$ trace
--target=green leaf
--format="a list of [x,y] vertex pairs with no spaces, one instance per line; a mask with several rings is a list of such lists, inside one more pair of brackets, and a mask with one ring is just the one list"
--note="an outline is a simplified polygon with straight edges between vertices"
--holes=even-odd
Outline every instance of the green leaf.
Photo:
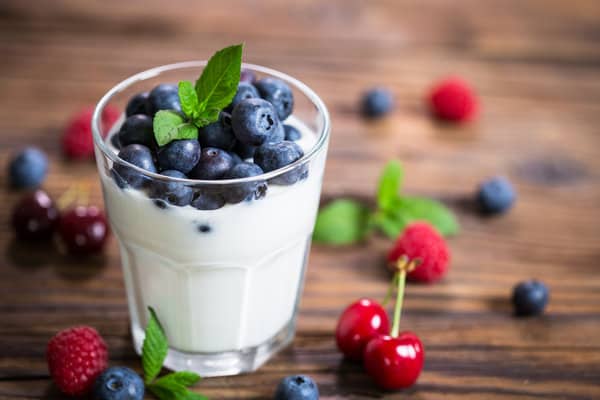
[[173,385],[167,386],[156,383],[147,385],[148,390],[161,400],[186,400],[191,392],[184,386],[175,384]]
[[343,245],[355,243],[364,239],[369,230],[369,209],[364,205],[353,200],[345,199],[341,199],[333,202],[328,205],[321,210],[318,215],[313,236],[314,242],[337,245]]
[[174,140],[185,139],[196,139],[198,136],[198,131],[195,126],[185,121],[181,115],[176,112],[168,110],[160,110],[155,115],[153,123],[153,128],[156,140],[159,146],[163,146]]
[[145,333],[145,337],[142,348],[142,362],[144,373],[144,377],[147,384],[153,381],[162,368],[163,362],[166,357],[168,349],[168,342],[161,325],[153,309],[149,307],[150,318],[147,325]]
[[177,372],[174,372],[167,375],[161,377],[154,382],[154,384],[165,386],[169,386],[173,384],[178,384],[187,387],[196,384],[200,380],[200,376],[194,372],[186,371],[181,371]]
[[391,209],[395,200],[398,199],[403,175],[403,170],[401,164],[397,161],[390,161],[385,167],[380,177],[377,197],[378,207],[382,210],[387,211]]
[[187,117],[193,120],[198,114],[199,110],[199,102],[198,97],[195,91],[192,83],[188,81],[180,81],[178,85],[178,93],[181,105],[183,111]]
[[194,124],[199,128],[200,128],[218,120],[220,112],[220,111],[215,109],[215,110],[210,111],[206,111],[201,115],[197,115],[195,119],[194,120]]
[[218,117],[218,112],[230,104],[237,91],[240,78],[243,44],[239,44],[222,49],[213,55],[208,62],[195,86],[196,91],[199,102],[199,111],[198,116],[204,124],[216,121]]
[[453,212],[441,203],[432,199],[420,197],[402,197],[395,202],[393,210],[390,214],[396,221],[405,220],[405,225],[414,221],[425,221],[431,223],[442,235],[447,236],[457,234],[459,230],[459,225]]
[[378,213],[376,217],[373,219],[372,224],[388,237],[395,240],[403,230],[409,222],[401,213],[392,213],[386,214],[382,213]]
[[194,392],[188,390],[187,396],[186,396],[185,400],[208,400],[208,397]]

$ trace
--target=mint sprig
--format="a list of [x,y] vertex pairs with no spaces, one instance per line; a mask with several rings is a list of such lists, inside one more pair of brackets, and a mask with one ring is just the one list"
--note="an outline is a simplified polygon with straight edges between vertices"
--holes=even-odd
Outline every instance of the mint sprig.
[[168,351],[168,342],[163,329],[153,308],[149,307],[149,311],[150,317],[146,328],[144,341],[142,347],[142,362],[144,373],[144,381],[149,391],[161,400],[204,400],[208,398],[190,391],[187,387],[194,385],[200,380],[200,376],[193,372],[186,371],[173,372],[156,379],[161,370]]
[[154,134],[158,144],[162,146],[174,140],[187,139],[194,139],[198,137],[198,129],[218,120],[220,111],[230,104],[237,91],[238,84],[240,80],[243,44],[227,47],[215,53],[209,60],[202,73],[193,85],[190,81],[180,81],[178,85],[178,93],[183,114],[168,110],[161,110],[154,115],[153,126]]
[[393,239],[397,238],[407,225],[415,221],[425,221],[431,223],[442,235],[449,236],[458,233],[459,225],[452,211],[441,203],[432,199],[422,197],[404,196],[400,194],[403,175],[402,165],[396,161],[391,161],[385,167],[380,177],[377,193],[377,206],[376,210],[371,210],[365,205],[357,201],[349,199],[338,199],[321,209],[318,215],[313,236],[313,240],[318,243],[334,245],[346,245],[360,242],[367,238],[369,234],[376,230]]

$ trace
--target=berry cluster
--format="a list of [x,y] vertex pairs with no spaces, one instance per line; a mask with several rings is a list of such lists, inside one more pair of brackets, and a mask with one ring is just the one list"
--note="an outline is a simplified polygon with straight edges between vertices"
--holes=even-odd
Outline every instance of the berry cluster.
[[294,100],[291,88],[283,81],[272,78],[256,79],[251,71],[242,71],[242,77],[232,101],[220,114],[218,120],[198,130],[198,139],[186,139],[174,140],[162,146],[158,146],[153,128],[153,119],[157,112],[163,110],[182,111],[177,86],[169,84],[160,84],[148,92],[137,94],[130,99],[125,110],[126,118],[112,143],[119,148],[118,157],[129,164],[117,163],[112,167],[112,177],[121,188],[130,187],[143,190],[162,207],[169,205],[180,206],[190,205],[200,210],[213,210],[225,205],[264,197],[268,184],[291,185],[307,176],[306,168],[301,166],[267,182],[259,179],[210,191],[206,189],[193,189],[181,182],[152,180],[129,166],[132,164],[146,171],[170,177],[209,180],[236,179],[254,177],[286,166],[302,158],[305,153],[295,141],[301,138],[301,134],[294,126],[283,123],[293,112]]

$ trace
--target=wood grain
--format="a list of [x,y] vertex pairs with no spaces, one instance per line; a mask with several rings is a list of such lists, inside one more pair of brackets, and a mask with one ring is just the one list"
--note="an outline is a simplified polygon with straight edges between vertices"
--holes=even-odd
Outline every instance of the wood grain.
[[[420,335],[426,347],[426,369],[415,387],[399,393],[379,392],[356,364],[345,362],[336,350],[332,334],[339,312],[358,296],[381,297],[388,283],[381,259],[390,243],[380,237],[349,250],[313,247],[295,343],[254,374],[204,380],[196,389],[214,399],[269,399],[279,378],[292,373],[308,373],[316,379],[324,399],[394,398],[435,399],[600,399],[600,82],[600,7],[595,0],[551,1],[381,1],[337,0],[193,2],[69,0],[29,2],[4,0],[0,4],[0,163],[4,166],[13,150],[33,142],[48,151],[53,161],[46,189],[56,197],[77,180],[93,184],[92,201],[102,203],[94,164],[68,162],[61,158],[59,138],[68,115],[95,101],[116,82],[147,67],[181,60],[205,58],[219,47],[245,40],[247,61],[282,69],[314,87],[331,109],[334,127],[324,186],[324,200],[343,195],[371,199],[380,168],[390,158],[402,159],[406,170],[405,192],[442,199],[458,213],[463,233],[450,241],[454,259],[447,279],[434,286],[411,285],[407,292],[403,324]],[[0,221],[0,399],[62,398],[50,382],[44,360],[45,344],[57,330],[76,324],[95,325],[109,341],[112,364],[125,364],[140,371],[140,361],[131,348],[126,303],[117,248],[113,240],[104,257],[84,261],[66,258],[48,246],[32,247],[15,241],[7,222],[18,193],[1,190]],[[428,118],[423,99],[433,81],[450,73],[465,76],[477,89],[483,106],[476,123],[460,128],[441,125]],[[516,208],[503,218],[480,218],[470,204],[476,183],[495,173],[509,176],[520,192]],[[514,319],[508,300],[513,283],[533,276],[542,279],[551,287],[551,303],[543,318]],[[369,124],[357,115],[357,99],[366,86],[385,84],[397,94],[398,108],[389,119]],[[6,187],[6,175],[0,174],[0,186]]]

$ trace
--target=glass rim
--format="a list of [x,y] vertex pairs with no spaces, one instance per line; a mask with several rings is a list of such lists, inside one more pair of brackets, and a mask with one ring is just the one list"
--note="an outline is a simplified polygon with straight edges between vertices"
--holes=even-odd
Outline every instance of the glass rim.
[[331,126],[330,116],[327,108],[319,96],[309,87],[294,77],[270,68],[248,63],[243,63],[242,68],[266,74],[283,80],[303,93],[313,104],[323,119],[323,125],[320,131],[316,142],[304,156],[292,163],[282,168],[255,176],[243,178],[214,180],[205,180],[186,178],[175,178],[148,171],[122,159],[107,144],[101,134],[102,112],[111,99],[118,94],[137,82],[156,77],[165,72],[181,69],[204,67],[207,63],[206,59],[199,61],[186,61],[158,66],[135,74],[118,83],[107,92],[103,96],[95,106],[91,122],[94,145],[108,158],[113,162],[120,163],[152,179],[196,185],[211,185],[215,186],[264,181],[280,176],[314,159],[327,142],[330,134]]

